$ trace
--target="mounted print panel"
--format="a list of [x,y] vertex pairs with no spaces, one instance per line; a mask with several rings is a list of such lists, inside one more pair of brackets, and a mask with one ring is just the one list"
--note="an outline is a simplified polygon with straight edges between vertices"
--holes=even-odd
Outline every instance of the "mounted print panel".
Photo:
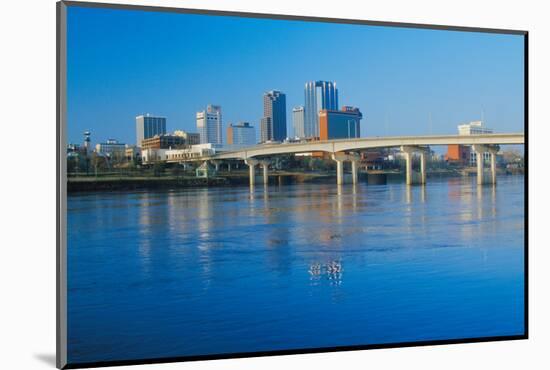
[[527,154],[527,32],[199,10],[62,2],[58,6],[58,367],[66,368],[317,352],[527,338],[527,255],[526,214]]

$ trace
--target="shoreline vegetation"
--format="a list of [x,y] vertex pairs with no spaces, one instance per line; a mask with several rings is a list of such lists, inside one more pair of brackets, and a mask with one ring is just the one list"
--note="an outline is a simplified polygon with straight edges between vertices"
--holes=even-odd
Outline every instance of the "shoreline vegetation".
[[[209,178],[197,177],[191,172],[175,175],[170,173],[161,175],[105,173],[99,175],[69,174],[67,180],[67,193],[114,191],[155,190],[163,190],[185,188],[220,187],[225,186],[243,186],[249,184],[248,171],[234,171],[232,172],[222,172]],[[269,175],[269,184],[285,184],[327,182],[334,181],[336,174],[332,172],[305,172],[271,171]],[[383,184],[387,182],[398,181],[404,179],[404,173],[399,170],[375,170],[359,173],[360,180],[369,184]],[[434,169],[427,172],[428,178],[451,177],[462,177],[475,175],[475,169],[466,168],[462,169]],[[498,174],[523,174],[523,170],[512,171],[499,169]],[[259,180],[263,176],[257,172],[256,176]],[[255,186],[262,186],[261,182]]]

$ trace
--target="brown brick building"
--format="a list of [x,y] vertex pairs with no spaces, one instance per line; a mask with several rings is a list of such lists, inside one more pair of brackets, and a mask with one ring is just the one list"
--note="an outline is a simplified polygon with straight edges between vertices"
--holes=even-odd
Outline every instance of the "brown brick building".
[[143,150],[150,149],[165,149],[174,148],[172,149],[183,147],[189,145],[184,137],[175,135],[158,135],[151,138],[145,139],[142,142],[141,146]]
[[470,147],[462,145],[455,144],[451,144],[453,145],[448,145],[448,149],[445,158],[446,161],[451,162],[459,163],[463,165],[468,165],[470,160]]

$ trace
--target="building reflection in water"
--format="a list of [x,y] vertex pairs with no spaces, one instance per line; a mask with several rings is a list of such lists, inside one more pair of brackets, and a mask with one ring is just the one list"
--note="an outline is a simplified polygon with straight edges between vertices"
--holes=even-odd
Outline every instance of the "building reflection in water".
[[150,205],[151,197],[150,193],[141,193],[138,199],[139,209],[139,225],[138,232],[139,236],[138,241],[138,248],[140,257],[139,259],[142,265],[143,271],[145,274],[149,274],[150,270],[151,252],[152,245],[151,241],[152,237],[152,206]]
[[315,262],[310,264],[308,272],[310,276],[310,280],[313,285],[318,285],[327,280],[329,284],[333,286],[341,286],[343,279],[343,269],[342,262],[338,260],[332,260],[327,263],[323,264],[319,262]]
[[452,178],[447,180],[448,186],[448,198],[458,210],[456,213],[458,217],[460,232],[463,238],[474,240],[478,238],[481,234],[491,230],[496,230],[497,208],[497,203],[496,185],[477,185],[474,178],[469,177],[467,178]]
[[336,209],[337,211],[337,217],[336,222],[341,223],[342,221],[342,217],[343,197],[343,188],[342,190],[343,185],[337,185],[336,203],[337,205]]
[[412,196],[412,185],[404,185],[404,202],[405,206],[402,218],[403,224],[409,234],[413,233],[415,232],[414,227],[414,218],[415,216],[413,211]]
[[420,199],[421,203],[425,203],[426,201],[427,192],[426,191],[426,185],[422,185],[420,188]]
[[[472,186],[471,179],[454,178],[450,178],[447,180],[448,186],[448,199],[458,211],[458,220],[461,224],[466,225],[474,220],[474,202],[472,192]],[[468,236],[471,232],[466,227],[462,227],[462,232],[460,233],[464,236]]]
[[357,184],[353,184],[352,187],[352,208],[354,212],[357,210],[357,201],[358,195],[357,197],[358,188],[357,190],[358,185]]
[[[488,185],[477,185],[476,193],[477,197],[476,198],[477,222],[476,224],[479,232],[485,232],[490,230],[494,232],[496,231],[496,225],[495,221],[497,217],[496,198],[496,184],[490,184]],[[488,221],[486,222],[480,222],[482,221]]]
[[[405,185],[405,203],[409,205],[411,204],[412,200],[412,186],[408,185]],[[410,207],[407,209],[410,210]]]
[[[288,211],[287,206],[292,207],[296,206],[287,192],[281,191],[281,188],[285,189],[284,185],[276,186],[265,184],[250,190],[248,201],[248,222],[250,222],[250,226],[263,225],[268,226],[259,228],[254,230],[255,237],[253,238],[265,241],[266,262],[270,269],[279,273],[284,274],[291,270],[293,265],[292,253],[290,249],[291,241],[291,221],[288,217]],[[273,198],[276,206],[271,205],[271,198]]]
[[213,203],[216,198],[212,199],[211,195],[208,189],[201,189],[197,195],[197,214],[198,242],[199,260],[202,271],[202,277],[204,286],[207,287],[211,285],[212,271],[212,254],[213,252],[212,247],[214,243],[213,229],[215,228],[214,222]]

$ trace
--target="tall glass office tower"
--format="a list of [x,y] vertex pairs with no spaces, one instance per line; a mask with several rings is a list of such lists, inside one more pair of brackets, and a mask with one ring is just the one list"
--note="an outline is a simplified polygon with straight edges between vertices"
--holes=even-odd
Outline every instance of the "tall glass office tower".
[[293,108],[292,112],[294,131],[294,137],[303,138],[307,136],[305,136],[304,117],[304,108],[303,106],[299,106],[294,108]]
[[287,136],[286,113],[286,95],[279,91],[273,90],[265,93],[263,98],[264,108],[263,117],[261,120],[261,141],[263,142],[271,140],[280,141],[285,140]]
[[314,81],[305,83],[304,131],[304,137],[319,137],[319,111],[323,109],[332,110],[338,110],[338,92],[335,82],[321,81]]
[[141,147],[143,140],[154,137],[156,135],[162,135],[166,134],[166,117],[155,117],[147,114],[145,115],[141,115],[136,117],[136,146]]
[[221,106],[208,104],[206,111],[196,112],[196,124],[200,137],[200,144],[210,143],[219,145],[223,145],[222,136],[222,121]]

